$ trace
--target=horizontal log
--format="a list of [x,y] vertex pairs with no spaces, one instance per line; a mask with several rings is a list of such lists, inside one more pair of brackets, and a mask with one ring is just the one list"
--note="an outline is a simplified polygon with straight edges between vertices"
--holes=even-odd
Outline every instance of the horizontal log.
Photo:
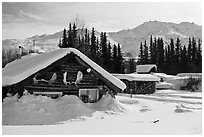
[[53,94],[62,95],[62,92],[44,92],[46,91],[42,92],[38,91],[33,91],[33,94]]
[[78,87],[74,87],[70,88],[66,87],[68,88],[64,87],[51,87],[37,86],[25,86],[24,88],[28,90],[30,89],[33,90],[39,90],[52,91],[63,91],[74,90],[78,90]]
[[34,84],[23,87],[26,89],[34,89],[38,90],[36,89],[52,90],[57,90],[61,91],[66,90],[78,90],[80,88],[98,88],[99,85],[94,85],[91,83],[78,83],[76,86],[74,83],[66,86],[64,85],[58,85],[60,84],[56,85],[38,84]]
[[70,91],[66,91],[60,92],[61,91],[55,92],[51,91],[50,93],[50,91],[38,90],[39,91],[33,90],[28,90],[28,92],[32,93],[30,94],[44,95],[77,95],[78,97],[79,91],[77,90],[73,91],[75,90]]
[[83,69],[83,67],[79,65],[75,64],[74,64],[68,63],[70,64],[61,64],[60,67],[67,68],[76,68]]

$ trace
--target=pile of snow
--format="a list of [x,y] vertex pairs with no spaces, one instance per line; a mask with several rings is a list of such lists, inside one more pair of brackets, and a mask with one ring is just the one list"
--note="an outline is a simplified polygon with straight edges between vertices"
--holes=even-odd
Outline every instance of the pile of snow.
[[172,89],[179,90],[181,89],[179,88],[186,86],[188,77],[183,77],[171,75],[168,75],[164,73],[152,73],[152,75],[156,76],[162,79],[164,80],[162,81],[172,84]]
[[[39,98],[31,97],[33,103],[28,105],[32,111],[34,106],[41,106],[48,104],[45,102],[51,102],[50,107],[54,106],[53,109],[65,113],[69,111],[74,114],[73,110],[67,110],[69,105],[75,102],[82,108],[86,108],[88,112],[90,109],[95,111],[91,117],[87,117],[84,112],[84,115],[75,119],[71,119],[67,121],[60,122],[60,124],[46,125],[27,125],[19,126],[2,125],[2,135],[36,135],[202,135],[202,93],[197,93],[185,91],[167,90],[160,90],[150,95],[133,95],[133,98],[130,98],[130,95],[120,93],[116,96],[116,100],[107,95],[103,96],[99,102],[91,104],[81,104],[81,101],[75,98],[68,98],[67,96],[52,101],[48,98],[40,97]],[[3,113],[3,119],[6,118],[5,114],[14,113],[20,108],[25,110],[28,109],[26,104],[20,103],[17,104],[15,98],[8,98],[11,102],[7,102],[7,106],[3,105],[3,112],[7,111],[8,113]],[[125,112],[115,112],[118,108],[117,106],[124,108]],[[14,118],[10,117],[13,121],[21,118],[20,116]],[[62,114],[55,117],[53,116],[54,119],[59,119]],[[61,109],[54,108],[57,103]],[[45,115],[46,111],[41,110],[40,113]],[[25,101],[30,102],[26,99],[30,96],[25,96]],[[30,110],[31,115],[24,118],[25,119],[33,115]],[[52,109],[47,106],[47,111]],[[48,117],[53,114],[47,114],[46,116]],[[96,111],[94,110],[104,110],[106,111]],[[110,111],[105,110],[110,109]],[[52,113],[57,113],[56,111]]]
[[111,97],[110,94],[105,94],[107,95],[103,95],[102,97],[98,102],[94,103],[90,103],[88,104],[90,108],[91,108],[98,111],[103,111],[110,110],[117,111],[121,111],[121,112],[125,110],[125,108],[120,103],[117,99],[113,99],[112,95]]
[[29,94],[28,94],[26,95],[25,95],[19,99],[18,100],[17,95],[10,97],[5,98],[2,104],[2,124],[5,125],[41,125],[56,124],[60,122],[65,121],[76,118],[82,116],[91,116],[94,112],[99,111],[105,111],[109,110],[114,111],[123,111],[123,107],[121,106],[119,102],[118,102],[108,94],[103,96],[97,103],[93,103],[87,104],[83,103],[77,96],[71,95],[67,95],[57,99],[52,99],[46,96],[37,96]]
[[157,88],[155,89],[172,89],[173,87],[174,86],[170,83],[164,82],[159,82],[161,83],[157,83],[155,87]]
[[187,82],[187,79],[185,78],[179,77],[175,77],[177,78],[170,79],[165,82],[167,82],[172,84],[173,85],[173,89],[178,90],[182,89],[180,88],[186,86]]

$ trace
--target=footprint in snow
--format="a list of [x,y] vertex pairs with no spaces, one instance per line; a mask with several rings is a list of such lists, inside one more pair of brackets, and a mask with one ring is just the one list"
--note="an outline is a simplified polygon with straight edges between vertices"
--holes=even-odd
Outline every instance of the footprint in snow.
[[151,111],[147,108],[142,108],[144,109],[140,109],[140,113],[141,112]]
[[176,106],[175,112],[178,113],[179,113],[192,112],[192,111],[184,109],[182,109],[178,106]]

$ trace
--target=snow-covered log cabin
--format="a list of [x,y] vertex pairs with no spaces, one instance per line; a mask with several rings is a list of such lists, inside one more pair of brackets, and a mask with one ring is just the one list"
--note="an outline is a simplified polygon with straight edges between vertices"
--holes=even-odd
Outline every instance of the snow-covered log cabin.
[[73,48],[64,48],[62,49],[58,49],[51,52],[46,53],[38,55],[29,55],[8,64],[2,70],[2,84],[3,92],[2,98],[6,97],[7,93],[18,94],[22,96],[24,89],[33,94],[37,94],[54,95],[52,96],[70,94],[79,96],[84,102],[95,102],[99,100],[104,93],[108,92],[114,96],[118,92],[123,91],[127,86],[121,81],[95,63],[82,53],[78,50]]
[[149,74],[153,72],[155,72],[153,73],[157,72],[157,66],[154,64],[147,64],[143,65],[137,65],[136,68],[136,72],[139,74]]
[[156,82],[160,81],[160,78],[157,77],[150,74],[142,74],[132,73],[130,74],[112,74],[116,77],[121,80],[125,83],[127,87],[125,91],[124,91],[125,93],[134,94],[151,94],[155,92],[155,86]]

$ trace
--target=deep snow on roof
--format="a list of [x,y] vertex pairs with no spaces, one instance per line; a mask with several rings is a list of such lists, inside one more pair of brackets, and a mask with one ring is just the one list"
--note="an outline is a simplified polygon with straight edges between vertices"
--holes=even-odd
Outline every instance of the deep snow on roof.
[[136,68],[136,72],[139,73],[148,73],[154,66],[157,70],[157,66],[154,64],[148,64],[144,65],[137,65]]
[[152,75],[162,78],[169,79],[174,79],[178,77],[173,75],[168,75],[164,73],[152,73]]
[[150,74],[142,74],[133,73],[129,74],[112,74],[119,79],[125,79],[129,81],[158,81],[161,79],[157,77]]
[[62,49],[57,49],[51,52],[46,53],[34,56],[30,56],[24,57],[23,58],[12,62],[7,65],[6,66],[6,67],[2,69],[2,86],[8,86],[19,82],[25,79],[31,75],[37,72],[42,69],[46,68],[49,65],[58,60],[71,53],[71,52],[77,55],[84,61],[88,64],[99,73],[103,76],[105,77],[116,86],[122,90],[126,89],[126,85],[121,81],[102,68],[78,50],[73,48],[64,48]]

